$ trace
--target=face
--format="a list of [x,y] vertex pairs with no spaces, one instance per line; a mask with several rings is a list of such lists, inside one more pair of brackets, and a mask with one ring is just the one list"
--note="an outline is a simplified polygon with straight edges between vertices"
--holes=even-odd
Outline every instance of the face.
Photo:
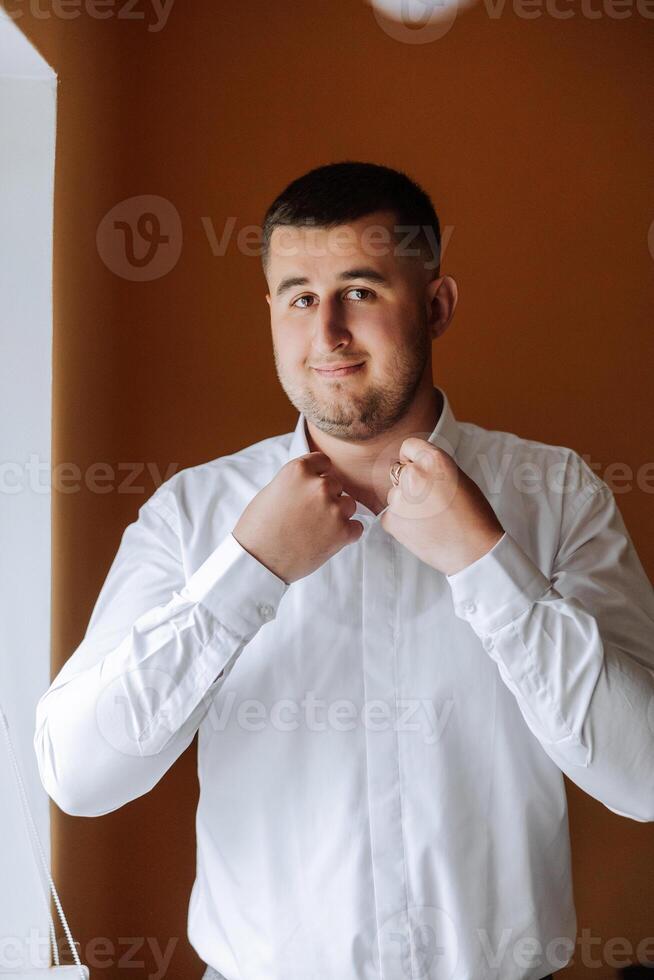
[[[420,258],[398,253],[391,231],[396,220],[392,213],[378,212],[336,228],[298,227],[276,227],[272,233],[266,273],[275,365],[280,382],[293,406],[321,431],[346,440],[367,440],[387,430],[404,416],[425,378],[431,387],[431,343],[450,318],[436,296],[443,279],[434,279]],[[341,369],[329,374],[326,369]]]

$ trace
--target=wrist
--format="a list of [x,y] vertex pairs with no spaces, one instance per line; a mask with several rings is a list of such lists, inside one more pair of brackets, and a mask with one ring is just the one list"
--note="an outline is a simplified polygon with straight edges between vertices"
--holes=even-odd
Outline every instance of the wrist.
[[476,540],[473,546],[467,547],[455,556],[450,555],[447,563],[447,567],[440,569],[448,576],[453,575],[475,563],[489,553],[501,539],[504,535],[505,531],[501,529]]

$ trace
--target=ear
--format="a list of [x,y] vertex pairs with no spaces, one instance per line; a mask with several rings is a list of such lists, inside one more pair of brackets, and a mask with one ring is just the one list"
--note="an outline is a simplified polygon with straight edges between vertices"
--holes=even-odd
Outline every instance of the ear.
[[458,299],[458,288],[455,280],[451,276],[447,275],[429,281],[426,286],[425,300],[427,307],[428,321],[433,339],[439,337],[445,330],[449,324],[454,314]]
[[266,294],[266,300],[270,308],[271,299],[269,294]]

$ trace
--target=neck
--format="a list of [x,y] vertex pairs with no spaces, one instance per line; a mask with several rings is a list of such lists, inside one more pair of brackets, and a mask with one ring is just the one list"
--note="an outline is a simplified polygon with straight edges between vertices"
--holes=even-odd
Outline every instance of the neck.
[[391,485],[389,473],[391,464],[398,459],[400,446],[406,437],[413,436],[426,439],[436,426],[442,410],[442,398],[429,378],[427,383],[421,385],[408,411],[395,425],[369,440],[361,441],[349,441],[340,439],[325,433],[306,420],[307,437],[310,451],[322,451],[330,458],[335,474],[342,484],[345,492],[377,514],[387,506],[387,495]]

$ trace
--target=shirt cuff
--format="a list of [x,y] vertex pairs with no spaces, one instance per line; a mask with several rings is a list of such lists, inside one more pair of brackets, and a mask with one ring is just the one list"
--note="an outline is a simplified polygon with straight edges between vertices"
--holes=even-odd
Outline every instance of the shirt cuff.
[[502,628],[528,610],[533,603],[548,591],[550,582],[514,539],[505,531],[503,535],[487,553],[469,565],[446,578],[450,586],[456,615],[468,622],[480,637]]
[[240,636],[253,636],[262,625],[275,617],[279,603],[289,586],[245,549],[230,532],[189,579],[179,595],[201,604],[227,629]]

